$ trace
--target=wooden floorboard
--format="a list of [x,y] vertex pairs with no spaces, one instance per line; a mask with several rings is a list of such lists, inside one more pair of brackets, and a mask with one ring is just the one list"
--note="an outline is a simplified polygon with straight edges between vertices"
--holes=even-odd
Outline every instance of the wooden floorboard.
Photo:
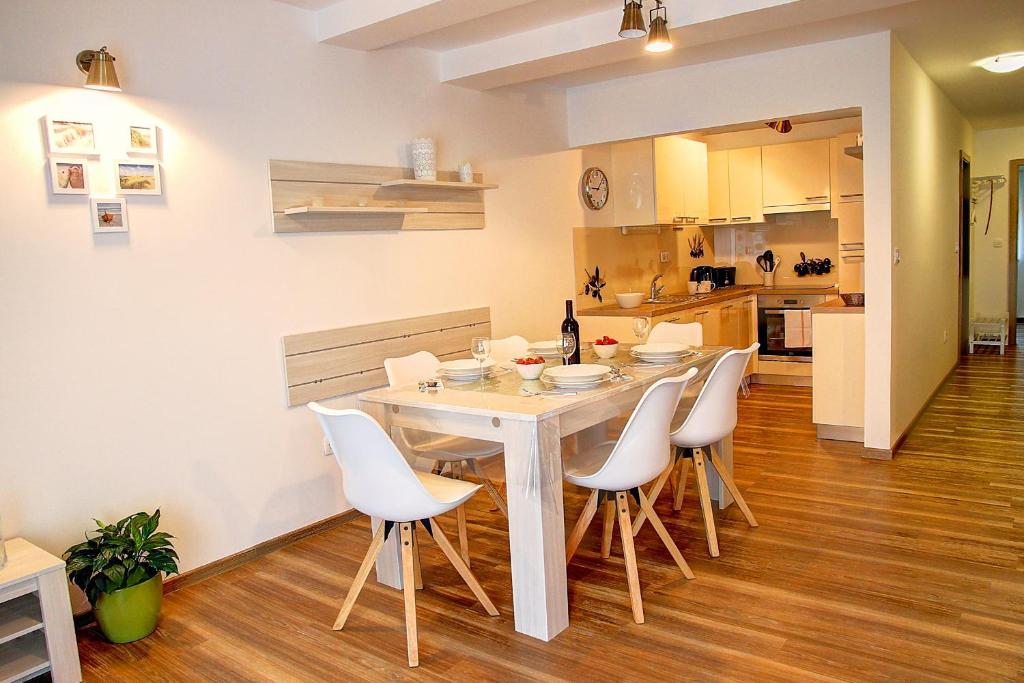
[[[516,633],[513,627],[507,534],[487,495],[478,495],[468,509],[474,571],[502,614],[489,618],[436,547],[422,536],[424,590],[417,593],[421,667],[407,669],[401,594],[368,581],[343,633],[330,629],[369,542],[369,524],[363,519],[307,538],[225,573],[170,594],[157,633],[135,644],[111,646],[92,627],[80,632],[79,646],[86,681],[368,681],[402,679],[433,681],[729,680],[760,681],[1023,681],[1024,673],[1024,357],[1011,350],[1004,358],[988,352],[966,358],[929,406],[893,461],[863,460],[858,446],[815,439],[808,388],[756,385],[742,405],[735,438],[735,478],[762,526],[750,529],[735,507],[718,516],[721,557],[713,560],[707,553],[692,475],[683,510],[674,514],[666,491],[656,507],[698,578],[686,581],[649,525],[636,538],[646,624],[633,624],[617,532],[611,559],[600,559],[600,523],[593,524],[569,568],[570,628],[548,644]],[[585,500],[581,491],[566,487],[566,524],[574,522]]]

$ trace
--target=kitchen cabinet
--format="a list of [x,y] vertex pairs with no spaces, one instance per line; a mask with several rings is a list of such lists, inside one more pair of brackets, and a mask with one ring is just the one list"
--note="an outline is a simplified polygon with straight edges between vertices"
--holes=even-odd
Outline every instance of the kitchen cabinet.
[[864,206],[862,201],[836,204],[834,211],[838,224],[839,254],[840,258],[838,278],[838,282],[841,292],[864,292],[863,273],[864,249]]
[[708,225],[721,225],[737,223],[764,223],[763,207],[761,147],[717,151],[708,153]]
[[830,208],[830,145],[828,139],[822,139],[766,146],[762,147],[763,201],[764,213],[783,213],[805,211],[826,210]]
[[863,313],[820,313],[815,311],[812,317],[814,348],[812,375],[813,379],[812,414],[820,438],[854,441],[863,441],[864,411],[864,351],[865,343]]
[[638,140],[611,145],[611,165],[610,186],[613,202],[613,224],[617,226],[671,224],[699,225],[707,222],[708,204],[707,155],[706,144],[679,136],[669,136],[662,138]]
[[838,204],[863,201],[863,160],[844,153],[845,148],[856,146],[859,133],[854,132],[841,135],[830,140],[830,175],[831,185],[830,190],[832,202],[833,217],[837,217],[835,211]]

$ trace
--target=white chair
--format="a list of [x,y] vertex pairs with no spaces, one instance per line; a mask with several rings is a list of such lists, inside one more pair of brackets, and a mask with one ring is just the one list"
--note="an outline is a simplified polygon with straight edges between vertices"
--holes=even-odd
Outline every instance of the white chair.
[[529,346],[529,342],[524,338],[518,335],[514,335],[506,338],[491,340],[491,345],[490,356],[495,362],[502,363],[506,363],[515,358],[523,357],[528,354]]
[[648,343],[676,342],[692,346],[703,346],[703,329],[701,323],[697,322],[681,324],[661,322],[652,329],[648,338]]
[[[746,349],[729,351],[719,359],[703,386],[692,409],[682,425],[669,436],[675,450],[675,456],[672,462],[661,474],[649,492],[648,498],[654,503],[674,469],[678,468],[673,506],[674,511],[681,509],[690,462],[693,461],[701,508],[710,554],[714,558],[720,555],[707,478],[705,454],[710,457],[711,463],[750,525],[757,528],[756,520],[735,484],[729,471],[710,445],[720,441],[732,433],[737,423],[737,393],[748,361],[760,344],[755,343]],[[633,534],[637,534],[644,524],[646,516],[642,510],[633,523]]]
[[469,568],[448,541],[436,517],[462,505],[480,489],[478,485],[413,470],[382,428],[367,414],[357,410],[332,410],[313,402],[307,406],[315,412],[343,472],[342,483],[345,497],[359,512],[383,520],[375,532],[367,552],[350,588],[333,628],[342,631],[368,575],[389,535],[397,524],[399,528],[408,656],[409,667],[419,666],[416,618],[415,590],[422,585],[419,575],[418,548],[414,539],[417,522],[427,531],[490,615],[497,616],[498,612]]
[[[434,473],[441,474],[446,466],[454,479],[462,479],[464,463],[470,467],[493,499],[496,506],[507,519],[508,515],[506,503],[494,484],[485,474],[477,459],[501,454],[503,447],[498,443],[456,436],[440,435],[418,430],[400,429],[398,438],[407,451],[435,462]],[[390,387],[415,383],[435,376],[441,363],[432,353],[422,351],[403,357],[385,359],[384,366]],[[468,541],[465,508],[459,507],[456,513],[460,551],[467,565],[471,564]]]
[[618,519],[634,621],[643,624],[644,618],[628,500],[630,495],[651,520],[652,525],[685,577],[692,580],[694,575],[651,505],[639,487],[654,479],[667,468],[670,460],[669,428],[678,402],[689,380],[698,373],[695,367],[682,376],[659,380],[644,393],[618,440],[597,444],[572,457],[565,465],[565,481],[593,490],[567,542],[566,562],[571,560],[599,506],[604,502],[605,512],[602,540],[602,557],[609,557],[614,518]]

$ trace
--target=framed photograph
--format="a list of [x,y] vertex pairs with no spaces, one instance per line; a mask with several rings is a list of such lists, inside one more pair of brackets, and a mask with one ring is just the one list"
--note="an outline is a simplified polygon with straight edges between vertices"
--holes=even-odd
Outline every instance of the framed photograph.
[[137,124],[129,126],[128,152],[138,154],[157,154],[157,129],[155,125],[151,124]]
[[47,135],[48,146],[50,154],[97,154],[94,127],[93,122],[47,117],[45,122]]
[[55,194],[89,194],[88,160],[83,158],[70,158],[56,157],[50,159],[51,191]]
[[128,232],[128,222],[126,200],[122,198],[94,198],[90,199],[93,233],[111,233]]
[[160,167],[158,162],[136,159],[115,161],[115,174],[119,194],[134,194],[157,195],[162,194],[160,178]]

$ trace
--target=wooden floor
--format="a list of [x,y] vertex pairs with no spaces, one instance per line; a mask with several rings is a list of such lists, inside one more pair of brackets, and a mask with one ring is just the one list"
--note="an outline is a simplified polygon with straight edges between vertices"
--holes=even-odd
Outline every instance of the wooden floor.
[[[709,558],[692,487],[681,513],[673,515],[668,494],[657,506],[698,578],[686,582],[648,524],[637,539],[647,624],[633,624],[617,536],[611,560],[600,560],[598,536],[589,534],[569,569],[571,627],[548,644],[514,633],[507,541],[500,514],[489,512],[487,496],[477,496],[470,510],[473,569],[503,614],[489,619],[433,544],[422,542],[425,590],[418,593],[421,668],[407,670],[400,593],[368,583],[343,633],[330,628],[369,540],[364,520],[301,541],[240,568],[169,595],[158,632],[137,644],[111,647],[90,629],[79,636],[86,681],[341,681],[403,679],[458,681],[565,680],[584,681],[773,680],[1023,681],[1024,674],[1024,354],[986,355],[967,357],[928,410],[893,462],[864,460],[848,444],[816,441],[810,422],[810,391],[801,388],[756,386],[742,405],[736,438],[736,476],[762,526],[751,530],[734,507],[719,519],[721,558]],[[584,497],[567,489],[567,525],[575,519]]]

